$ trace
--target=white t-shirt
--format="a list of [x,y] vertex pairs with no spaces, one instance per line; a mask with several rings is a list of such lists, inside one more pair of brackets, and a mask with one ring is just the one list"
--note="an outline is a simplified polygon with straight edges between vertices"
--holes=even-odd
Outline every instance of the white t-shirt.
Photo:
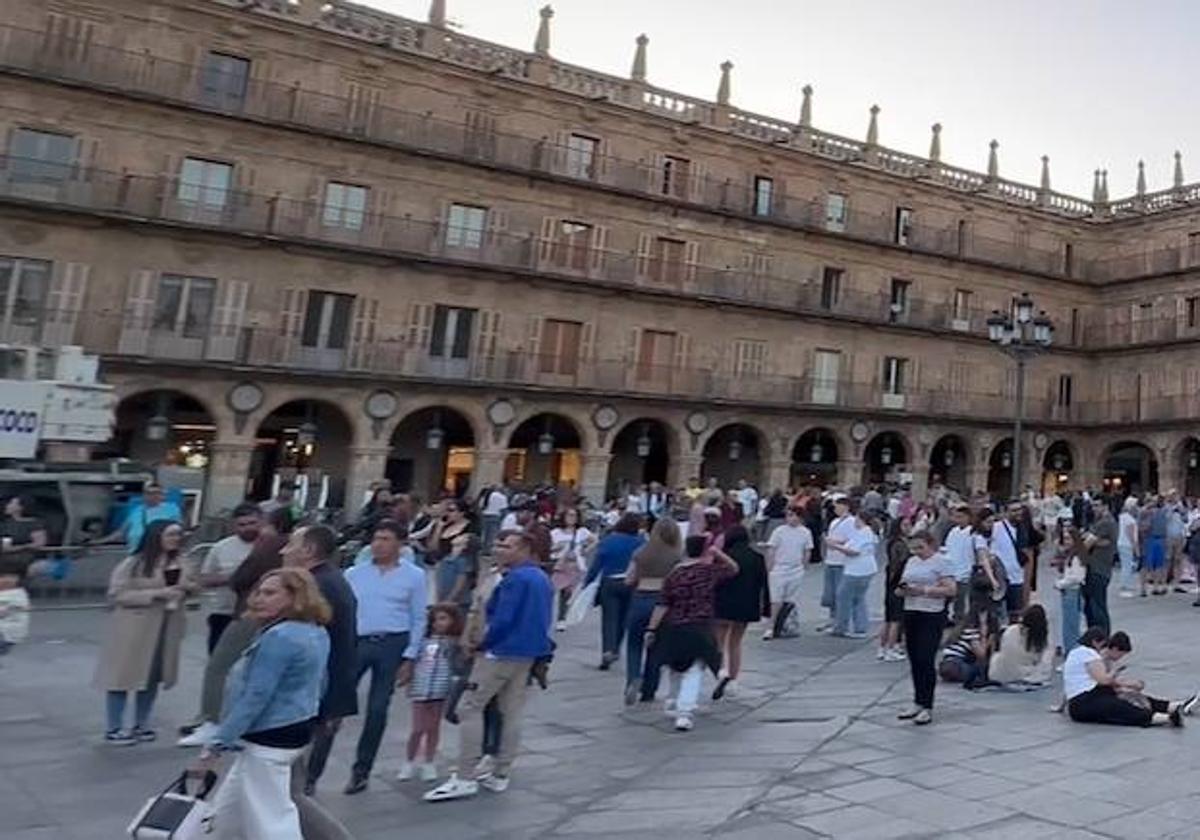
[[878,537],[869,526],[864,525],[855,528],[849,540],[848,547],[858,552],[857,554],[846,558],[844,566],[844,575],[852,577],[869,577],[875,574],[878,568],[876,561],[875,551]]
[[551,531],[551,557],[556,561],[564,557],[573,549],[575,560],[580,570],[587,572],[587,562],[583,555],[583,547],[591,540],[592,534],[587,528],[579,527],[573,532],[564,528],[556,528]]
[[485,516],[499,517],[503,515],[508,505],[508,500],[504,493],[497,489],[493,489],[486,497],[483,509],[481,513]]
[[1117,548],[1132,549],[1134,545],[1130,537],[1129,532],[1131,527],[1133,533],[1137,534],[1137,520],[1130,512],[1122,511],[1119,517],[1118,524],[1118,531]]
[[28,637],[30,618],[30,601],[25,588],[19,587],[0,591],[0,639],[11,644],[23,643]]
[[[217,541],[209,550],[204,559],[201,569],[201,574],[215,574],[227,577],[233,574],[251,552],[254,543],[244,541],[235,534]],[[210,590],[213,612],[230,616],[235,611],[236,595],[226,584]]]
[[643,502],[644,498],[641,494],[631,493],[627,496],[626,505],[627,512],[638,514],[642,514],[646,513]]
[[757,492],[752,486],[748,486],[738,491],[739,500],[743,513],[744,517],[752,516],[756,513],[759,497]]
[[793,572],[802,572],[814,546],[813,538],[809,529],[802,524],[792,526],[785,523],[774,530],[768,541],[768,546],[774,549],[772,569]]
[[520,528],[516,512],[509,512],[504,517],[501,523],[500,527],[500,531],[519,530]]
[[998,518],[993,525],[990,545],[991,551],[1001,560],[1009,585],[1022,584],[1025,579],[1015,543],[1016,529],[1010,523]]
[[[953,571],[944,553],[939,551],[926,560],[914,555],[907,560],[900,581],[914,587],[930,587],[936,585],[942,578],[953,577]],[[909,595],[904,598],[904,610],[909,611],[935,613],[942,612],[946,607],[946,598]]]
[[[849,541],[856,527],[854,517],[849,514],[832,522],[827,530],[826,539],[832,538]],[[827,544],[824,556],[824,563],[828,566],[844,566],[847,559],[846,555],[839,551],[833,546]]]
[[952,527],[947,535],[944,546],[945,552],[957,582],[962,583],[969,580],[975,559],[975,542],[973,530],[969,525]]
[[1088,672],[1087,667],[1089,663],[1101,660],[1100,654],[1092,648],[1084,645],[1077,645],[1068,655],[1064,663],[1062,674],[1064,693],[1065,697],[1069,700],[1094,688],[1097,683]]

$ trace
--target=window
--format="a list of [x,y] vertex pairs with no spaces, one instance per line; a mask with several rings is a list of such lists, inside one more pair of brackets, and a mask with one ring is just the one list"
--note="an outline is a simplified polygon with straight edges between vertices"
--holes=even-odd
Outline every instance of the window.
[[958,220],[957,227],[956,253],[961,256],[965,254],[967,249],[967,242],[969,234],[968,224],[966,220]]
[[661,194],[681,199],[688,199],[689,189],[688,185],[691,167],[691,163],[688,159],[672,156],[664,156],[661,175]]
[[328,227],[342,228],[348,230],[362,230],[367,200],[368,188],[336,182],[329,182],[326,187],[323,214],[323,224]]
[[677,335],[673,332],[650,330],[642,330],[638,346],[636,376],[639,381],[649,381],[663,376],[673,365]]
[[301,342],[304,347],[335,350],[343,350],[347,347],[354,296],[337,293],[315,291],[309,293],[302,331]]
[[1187,238],[1188,258],[1188,265],[1193,266],[1200,264],[1200,232],[1193,232],[1188,234]]
[[0,306],[5,324],[36,326],[42,323],[51,273],[51,263],[47,261],[0,257]]
[[909,245],[912,228],[912,217],[913,213],[910,208],[902,207],[897,207],[895,214],[894,237],[894,243],[901,245]]
[[156,296],[152,326],[154,331],[170,333],[185,338],[203,338],[208,334],[216,295],[216,283],[213,279],[168,275],[162,275]]
[[1200,297],[1193,296],[1185,299],[1185,310],[1186,326],[1189,328],[1195,328],[1200,325]]
[[593,227],[587,224],[568,220],[559,221],[557,246],[555,250],[556,259],[554,263],[561,267],[577,270],[586,270],[590,252]]
[[434,313],[429,352],[430,357],[461,360],[469,358],[474,324],[478,311],[474,309],[436,305]]
[[226,204],[232,181],[233,167],[228,164],[196,158],[186,157],[182,164],[178,190],[178,197],[180,201],[212,208],[223,208]]
[[658,282],[671,284],[681,282],[683,273],[686,243],[682,241],[660,237],[655,240],[653,278]]
[[952,329],[966,331],[970,329],[971,309],[972,294],[970,290],[956,289],[954,293],[952,312]]
[[239,110],[244,103],[247,91],[250,67],[250,61],[240,57],[211,51],[206,58],[201,80],[202,102],[208,106],[229,110]]
[[890,293],[889,320],[895,322],[904,320],[909,312],[910,293],[912,285],[911,281],[894,278],[891,280]]
[[600,142],[594,138],[573,133],[569,136],[566,151],[566,173],[569,177],[586,180],[593,180],[596,175],[596,162]]
[[1071,374],[1061,374],[1058,379],[1056,405],[1063,408],[1072,406],[1073,380]]
[[827,194],[825,210],[825,226],[827,230],[837,232],[845,232],[847,220],[847,200],[844,194],[832,192]]
[[754,199],[753,214],[759,216],[771,216],[773,204],[774,183],[772,178],[757,175],[754,180]]
[[821,289],[821,309],[832,310],[839,306],[842,281],[845,271],[839,268],[825,267],[823,271]]
[[814,356],[813,385],[812,399],[814,403],[823,404],[833,404],[837,402],[841,355],[840,351],[817,349]]
[[1074,249],[1072,243],[1064,243],[1063,260],[1063,274],[1069,277],[1073,275],[1074,263]]
[[449,209],[446,236],[446,246],[475,250],[482,249],[487,213],[487,208],[455,203]]
[[541,340],[541,350],[539,358],[539,372],[548,374],[575,375],[578,371],[583,324],[579,322],[550,319],[543,321]]
[[764,375],[767,350],[767,341],[752,339],[739,339],[734,342],[734,372],[736,376],[757,377]]
[[8,170],[13,181],[54,184],[67,180],[74,164],[77,144],[74,136],[65,134],[20,128],[13,132],[9,153]]
[[888,356],[884,358],[883,381],[883,390],[886,395],[902,395],[904,391],[909,360],[904,358]]

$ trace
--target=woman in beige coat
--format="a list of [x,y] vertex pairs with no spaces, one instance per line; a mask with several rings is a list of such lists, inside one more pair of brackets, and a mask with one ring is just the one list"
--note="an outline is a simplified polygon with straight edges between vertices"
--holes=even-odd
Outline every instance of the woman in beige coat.
[[[156,734],[146,726],[160,685],[169,689],[176,681],[182,640],[185,632],[184,598],[200,589],[190,569],[185,569],[179,556],[184,532],[179,523],[160,520],[149,525],[137,552],[120,563],[113,571],[108,591],[111,613],[94,680],[95,686],[106,691],[106,743],[124,745],[155,740]],[[136,691],[134,727],[129,731],[123,728],[127,695]]]

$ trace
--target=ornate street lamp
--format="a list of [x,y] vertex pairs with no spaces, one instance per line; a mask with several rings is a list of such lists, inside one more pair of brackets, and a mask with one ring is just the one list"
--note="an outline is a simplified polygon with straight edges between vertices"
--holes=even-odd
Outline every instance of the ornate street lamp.
[[810,452],[810,457],[811,463],[820,463],[822,459],[824,452],[823,448],[820,443],[814,443]]
[[148,419],[144,432],[146,439],[153,442],[163,442],[167,437],[171,428],[169,416],[169,396],[160,392],[155,399],[155,414]]
[[636,453],[639,458],[646,458],[651,454],[652,448],[652,441],[649,435],[649,430],[647,426],[643,426],[640,434],[635,443]]
[[943,465],[948,468],[952,466],[955,460],[955,454],[953,450],[949,448],[946,448],[943,455]]
[[1011,464],[1010,498],[1018,498],[1020,491],[1021,470],[1020,466],[1021,440],[1024,417],[1024,393],[1026,364],[1030,358],[1043,352],[1051,346],[1054,328],[1053,323],[1044,310],[1035,312],[1034,301],[1026,291],[1012,300],[1008,314],[995,309],[986,321],[989,340],[1016,362],[1016,396],[1011,453],[1002,456],[1002,465],[1007,469]]
[[445,432],[440,423],[440,411],[434,415],[434,421],[432,427],[427,430],[426,437],[426,448],[429,450],[440,450],[444,444],[445,438]]
[[882,465],[887,466],[892,463],[893,452],[890,446],[884,445],[881,449],[879,455],[880,461]]
[[740,459],[743,447],[741,440],[735,436],[731,441],[729,445],[728,456],[729,460],[736,461]]

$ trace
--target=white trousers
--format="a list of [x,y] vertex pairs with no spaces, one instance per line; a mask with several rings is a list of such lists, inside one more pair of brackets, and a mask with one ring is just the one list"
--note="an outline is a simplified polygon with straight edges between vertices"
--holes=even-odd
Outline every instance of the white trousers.
[[695,662],[682,674],[669,668],[670,695],[675,701],[675,709],[680,716],[689,716],[697,709],[705,666],[701,663]]
[[217,792],[213,805],[213,834],[223,840],[302,840],[298,812],[291,797],[290,784],[291,765],[304,750],[273,748],[242,742],[242,749],[236,756]]

